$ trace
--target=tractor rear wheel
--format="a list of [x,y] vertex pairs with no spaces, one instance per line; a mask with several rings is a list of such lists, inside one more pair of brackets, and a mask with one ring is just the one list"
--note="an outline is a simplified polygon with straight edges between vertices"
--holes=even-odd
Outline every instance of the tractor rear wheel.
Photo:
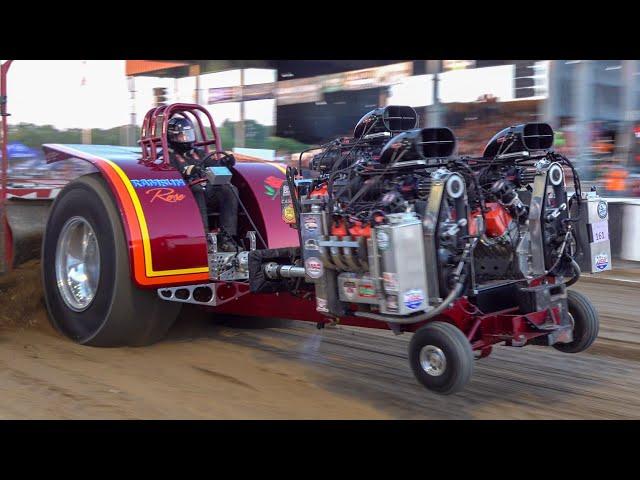
[[569,343],[557,343],[553,345],[556,349],[566,353],[578,353],[583,351],[590,347],[597,337],[599,330],[599,319],[598,314],[593,304],[587,296],[577,291],[571,290],[567,290],[567,299],[568,309],[574,321],[573,334],[573,341]]
[[43,284],[49,319],[55,328],[69,338],[81,344],[104,347],[139,346],[151,344],[161,339],[178,316],[181,304],[161,300],[154,290],[142,290],[135,285],[131,277],[127,241],[124,233],[122,221],[109,187],[100,174],[89,174],[71,182],[60,192],[51,209],[43,240],[42,265]]
[[414,333],[410,343],[409,354],[410,365],[417,380],[428,389],[441,394],[452,394],[462,389],[469,381],[473,372],[474,364],[474,357],[470,343],[462,331],[455,326],[441,321],[434,321],[422,327]]

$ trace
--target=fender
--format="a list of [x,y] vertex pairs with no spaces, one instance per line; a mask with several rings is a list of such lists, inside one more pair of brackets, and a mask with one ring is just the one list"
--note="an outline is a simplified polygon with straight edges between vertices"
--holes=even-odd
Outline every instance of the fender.
[[[199,211],[191,190],[185,183],[178,171],[172,168],[162,168],[140,162],[140,148],[116,146],[44,144],[43,148],[48,163],[74,158],[89,162],[102,174],[111,188],[121,214],[128,245],[132,277],[139,287],[150,288],[209,282],[206,238]],[[234,169],[233,180],[251,217],[270,248],[297,245],[297,233],[281,220],[278,186],[285,180],[285,166],[270,162],[254,163],[237,163]],[[251,227],[240,220],[239,229]]]
[[138,286],[144,288],[207,282],[208,272],[207,245],[201,218],[193,195],[176,169],[162,169],[152,165],[146,165],[140,162],[140,149],[133,147],[123,147],[113,146],[44,144],[43,148],[48,163],[74,158],[86,161],[94,165],[107,181],[119,207],[127,240],[132,276]]
[[[276,248],[298,246],[299,242],[297,232],[282,220],[280,196],[280,187],[286,180],[285,174],[286,170],[285,166],[279,163],[262,161],[264,162],[238,162],[233,168],[233,174],[232,181],[239,191],[241,199],[268,246],[263,246],[258,241],[258,248]],[[248,229],[252,228],[248,222],[244,225]],[[243,228],[241,221],[238,226],[241,232]]]

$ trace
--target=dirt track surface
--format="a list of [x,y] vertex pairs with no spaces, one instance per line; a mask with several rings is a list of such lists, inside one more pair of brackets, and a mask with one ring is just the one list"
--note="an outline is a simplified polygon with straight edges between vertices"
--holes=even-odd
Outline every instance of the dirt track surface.
[[165,341],[147,348],[99,349],[79,346],[61,337],[48,324],[38,288],[31,288],[27,307],[19,308],[11,302],[24,303],[24,297],[16,297],[16,279],[37,279],[37,264],[31,266],[0,285],[0,418],[50,418],[273,419],[382,419],[389,418],[414,419],[609,419],[640,418],[640,329],[637,314],[640,304],[640,288],[582,283],[577,288],[592,296],[601,315],[601,335],[590,351],[576,355],[563,354],[551,348],[527,347],[522,349],[497,347],[491,357],[478,361],[472,381],[462,393],[444,398],[426,391],[416,383],[407,364],[406,349],[410,335],[395,336],[389,332],[338,327],[317,331],[314,324],[267,319],[222,319],[222,323],[188,307]]

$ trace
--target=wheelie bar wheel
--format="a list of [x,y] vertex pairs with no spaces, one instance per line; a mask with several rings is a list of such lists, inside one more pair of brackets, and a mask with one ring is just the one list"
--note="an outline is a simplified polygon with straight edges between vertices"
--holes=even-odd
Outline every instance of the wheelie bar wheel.
[[434,321],[422,327],[414,333],[409,345],[409,359],[410,365],[417,380],[429,390],[442,394],[452,394],[461,390],[469,381],[473,372],[474,364],[474,358],[470,343],[462,331],[453,325],[444,322]]

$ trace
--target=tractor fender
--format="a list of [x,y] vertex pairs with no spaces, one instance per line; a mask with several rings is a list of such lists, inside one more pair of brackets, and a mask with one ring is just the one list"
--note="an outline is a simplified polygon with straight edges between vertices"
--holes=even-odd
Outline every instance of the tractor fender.
[[[140,288],[152,288],[209,282],[209,273],[205,232],[195,198],[178,171],[173,168],[140,162],[140,150],[134,147],[46,144],[42,146],[48,163],[74,158],[89,162],[100,172],[110,187],[120,212],[127,238],[132,277]],[[297,232],[281,219],[279,187],[285,180],[285,166],[273,162],[243,163],[234,165],[232,180],[249,215],[269,248],[295,246],[298,242]],[[253,228],[244,217],[239,224],[240,231]],[[258,248],[264,247],[258,242]]]
[[190,189],[175,169],[157,165],[151,165],[140,162],[140,150],[133,147],[45,144],[43,148],[48,163],[69,159],[80,159],[91,163],[102,175],[111,189],[122,219],[127,239],[132,278],[140,288],[155,288],[182,284],[205,283],[209,280],[208,270],[207,246],[204,229],[197,205]]
[[[286,169],[284,165],[274,162],[238,162],[233,168],[232,182],[238,189],[241,199],[258,230],[262,235],[267,245],[261,245],[258,241],[258,248],[270,248],[293,247],[299,245],[297,232],[282,220],[280,193],[280,187],[286,180]],[[251,225],[245,225],[247,229],[251,229]],[[243,225],[239,225],[241,232]]]

